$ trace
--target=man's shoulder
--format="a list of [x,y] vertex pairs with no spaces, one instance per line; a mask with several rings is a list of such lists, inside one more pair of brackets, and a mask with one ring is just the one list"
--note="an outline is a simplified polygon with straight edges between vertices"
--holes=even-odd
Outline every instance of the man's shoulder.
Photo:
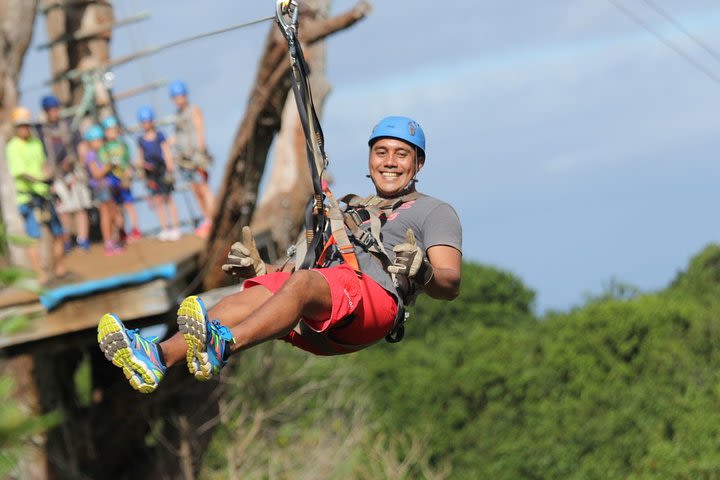
[[433,196],[419,192],[416,192],[414,201],[415,201],[419,209],[425,211],[432,210],[440,206],[445,206],[450,208],[454,210],[454,207],[449,203],[443,200]]

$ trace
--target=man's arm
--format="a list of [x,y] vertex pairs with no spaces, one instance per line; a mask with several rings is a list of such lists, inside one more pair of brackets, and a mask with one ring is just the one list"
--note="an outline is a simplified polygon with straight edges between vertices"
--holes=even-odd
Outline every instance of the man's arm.
[[444,245],[436,245],[428,249],[426,253],[429,261],[433,268],[433,276],[429,282],[423,287],[423,291],[433,298],[447,300],[452,300],[460,294],[461,274],[462,256],[460,251],[452,247]]

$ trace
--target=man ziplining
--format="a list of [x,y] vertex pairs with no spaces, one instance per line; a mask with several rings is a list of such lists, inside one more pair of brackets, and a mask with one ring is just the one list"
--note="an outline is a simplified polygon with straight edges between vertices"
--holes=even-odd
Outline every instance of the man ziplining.
[[[137,330],[128,330],[117,316],[109,313],[103,316],[98,326],[98,342],[106,357],[122,370],[133,388],[144,393],[154,392],[168,368],[185,360],[190,373],[203,382],[217,375],[232,354],[272,339],[281,339],[304,350],[320,355],[344,354],[360,350],[381,340],[398,341],[402,337],[405,308],[422,291],[434,298],[451,300],[458,295],[460,286],[462,237],[460,221],[451,205],[416,191],[417,175],[424,165],[426,148],[424,132],[418,123],[406,117],[393,116],[380,120],[369,137],[369,174],[377,193],[366,198],[347,196],[341,200],[347,205],[341,209],[328,189],[320,191],[322,168],[311,168],[316,192],[313,212],[315,224],[307,227],[308,243],[300,242],[294,267],[267,265],[261,260],[249,227],[243,227],[242,241],[233,244],[223,271],[244,279],[242,291],[224,298],[208,312],[199,296],[189,296],[180,304],[177,317],[179,332],[161,343],[142,337]],[[324,161],[322,133],[313,108],[300,47],[291,31],[289,36],[291,60],[300,64],[293,72],[296,81],[295,94],[306,135],[309,156]],[[307,255],[302,254],[303,246],[307,246]]]

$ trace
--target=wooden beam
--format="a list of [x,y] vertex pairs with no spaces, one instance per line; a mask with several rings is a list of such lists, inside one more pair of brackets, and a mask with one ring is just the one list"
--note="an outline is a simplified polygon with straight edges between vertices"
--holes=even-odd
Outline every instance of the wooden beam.
[[45,85],[49,85],[66,79],[75,80],[81,77],[83,73],[88,73],[107,70],[134,60],[155,54],[165,50],[169,49],[208,37],[217,35],[238,29],[243,28],[273,19],[275,17],[263,17],[263,18],[249,22],[242,23],[196,35],[186,37],[158,46],[150,47],[131,54],[114,59],[96,67],[83,69],[73,69],[56,73]]
[[111,2],[108,0],[61,0],[53,2],[46,2],[45,6],[39,11],[45,15],[50,11],[54,9],[81,8],[91,4],[98,4],[102,5],[111,6]]
[[152,82],[117,93],[113,93],[113,97],[115,101],[123,100],[143,93],[165,87],[169,83],[166,79]]
[[47,49],[59,44],[68,42],[85,40],[105,33],[114,29],[112,28],[133,24],[147,19],[151,16],[149,12],[143,12],[139,14],[113,22],[101,24],[68,34],[61,35],[46,43],[36,46],[36,50],[42,50]]

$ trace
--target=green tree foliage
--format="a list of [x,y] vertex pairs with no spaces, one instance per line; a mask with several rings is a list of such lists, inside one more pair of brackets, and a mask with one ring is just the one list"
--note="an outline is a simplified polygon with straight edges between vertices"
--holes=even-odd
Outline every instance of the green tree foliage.
[[[51,414],[39,417],[33,415],[13,398],[12,392],[14,387],[11,379],[6,377],[0,377],[0,478],[4,478],[15,471],[19,459],[27,447],[26,442],[31,435],[45,430],[58,422],[59,414]],[[14,286],[33,275],[25,270],[4,266],[0,270],[0,288]],[[0,317],[0,334],[6,334],[21,330],[27,326],[29,320],[28,316],[14,315]],[[4,231],[4,226],[0,225],[0,254],[6,253],[4,249],[7,242],[22,244],[28,240],[20,237],[11,237]]]
[[[532,312],[534,294],[517,277],[493,268],[470,264],[464,265],[461,297],[450,303],[421,298],[407,324],[406,339],[398,345],[379,345],[345,358],[316,360],[315,372],[304,369],[308,376],[292,375],[301,363],[287,365],[275,373],[291,379],[283,388],[321,380],[340,370],[353,381],[333,385],[333,395],[343,388],[347,409],[329,416],[347,425],[354,411],[361,411],[363,421],[341,431],[336,439],[362,428],[361,438],[342,452],[356,463],[345,463],[342,478],[643,479],[720,479],[720,247],[712,245],[696,256],[666,290],[649,295],[616,281],[582,307],[536,319]],[[290,446],[302,444],[305,458],[316,462],[329,452],[301,439],[318,438],[329,429],[327,411],[313,406],[329,393],[320,389],[309,394],[290,418],[280,418],[275,430],[290,435],[271,434],[265,444],[278,456],[290,452]],[[308,478],[340,478],[317,474]],[[281,347],[278,362],[287,352]],[[361,469],[357,465],[377,467]]]

